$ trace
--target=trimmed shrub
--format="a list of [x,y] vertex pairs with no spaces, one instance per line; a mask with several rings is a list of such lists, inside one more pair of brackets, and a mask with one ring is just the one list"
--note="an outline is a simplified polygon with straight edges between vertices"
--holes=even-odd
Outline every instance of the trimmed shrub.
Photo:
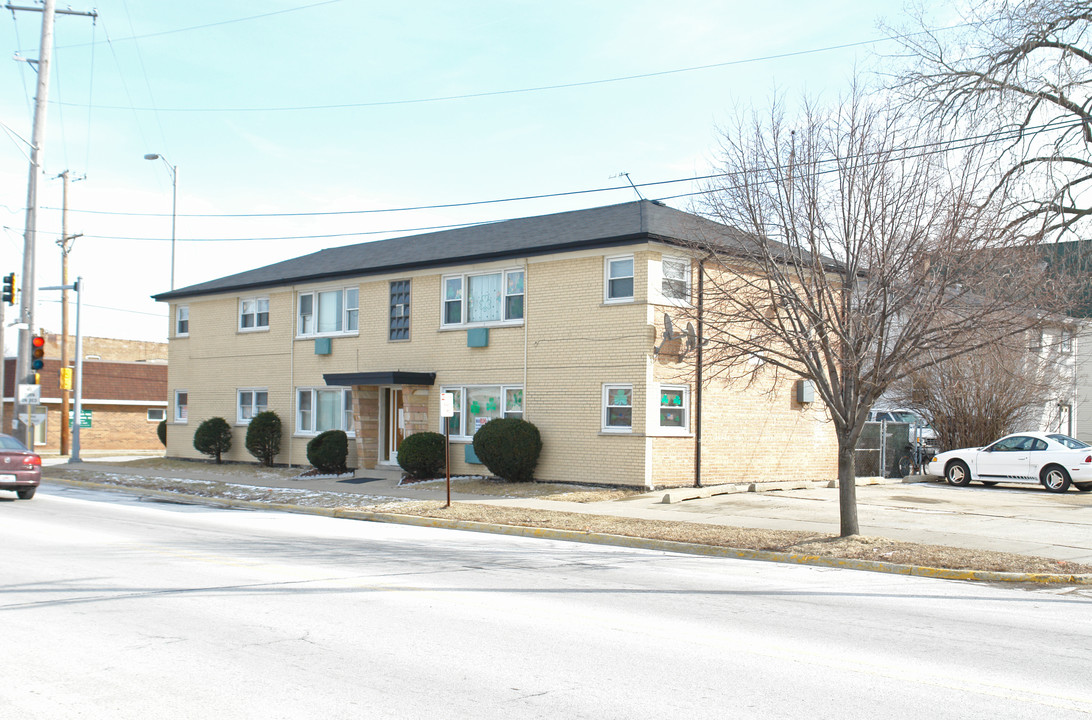
[[254,416],[251,420],[247,429],[245,441],[245,446],[248,452],[259,460],[262,465],[272,466],[274,457],[280,452],[282,429],[281,420],[274,411],[263,411]]
[[220,455],[229,451],[232,444],[232,431],[230,425],[222,417],[214,417],[205,420],[199,425],[194,434],[193,446],[200,452],[214,458],[219,465],[222,461]]
[[165,419],[158,423],[157,428],[157,434],[158,438],[165,448],[166,447],[167,441],[167,424]]
[[540,433],[535,425],[522,419],[510,418],[498,418],[488,422],[474,434],[473,447],[476,455],[494,475],[511,482],[531,481],[542,449]]
[[403,470],[414,479],[430,479],[438,477],[445,471],[445,437],[437,432],[423,432],[411,435],[403,440],[399,446],[397,458],[398,463]]
[[348,439],[346,433],[341,430],[330,430],[321,433],[307,443],[307,457],[312,466],[324,474],[341,474],[347,472]]

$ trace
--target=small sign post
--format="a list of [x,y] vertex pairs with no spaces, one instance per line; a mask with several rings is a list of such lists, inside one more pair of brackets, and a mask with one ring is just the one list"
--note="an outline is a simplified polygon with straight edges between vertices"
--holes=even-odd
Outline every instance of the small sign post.
[[443,420],[445,432],[445,473],[446,479],[447,501],[446,507],[451,507],[450,464],[450,418],[454,416],[454,393],[441,393],[440,398],[440,413]]

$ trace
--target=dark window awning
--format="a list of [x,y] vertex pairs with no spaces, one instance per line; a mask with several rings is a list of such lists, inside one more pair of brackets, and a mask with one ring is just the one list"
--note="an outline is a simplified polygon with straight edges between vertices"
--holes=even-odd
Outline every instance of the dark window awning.
[[421,385],[430,386],[435,383],[436,373],[397,371],[381,371],[379,372],[329,373],[323,375],[325,381],[328,386],[338,386]]

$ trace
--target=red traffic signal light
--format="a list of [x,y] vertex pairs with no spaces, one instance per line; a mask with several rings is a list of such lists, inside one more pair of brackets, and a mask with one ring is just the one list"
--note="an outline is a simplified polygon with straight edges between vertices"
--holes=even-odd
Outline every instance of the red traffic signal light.
[[38,335],[33,337],[31,341],[32,347],[31,355],[32,359],[31,366],[33,370],[37,371],[41,370],[44,366],[45,346],[46,342],[44,336]]

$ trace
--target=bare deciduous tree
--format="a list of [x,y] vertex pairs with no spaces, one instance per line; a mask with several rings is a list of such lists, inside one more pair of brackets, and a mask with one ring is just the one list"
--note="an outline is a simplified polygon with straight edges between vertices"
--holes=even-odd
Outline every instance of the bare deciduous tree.
[[1050,268],[1036,260],[1034,243],[1009,229],[1002,199],[983,187],[981,157],[965,150],[957,158],[921,149],[931,144],[908,132],[898,112],[868,104],[860,91],[829,113],[806,103],[797,121],[789,121],[782,103],[774,102],[769,115],[743,119],[722,133],[721,168],[723,180],[708,189],[702,211],[739,232],[719,237],[709,236],[694,248],[701,260],[704,291],[693,317],[704,325],[704,371],[732,382],[772,384],[798,378],[810,381],[829,412],[837,438],[841,535],[858,534],[853,453],[870,407],[890,385],[907,375],[1037,325],[1058,300]]
[[964,22],[957,27],[936,31],[919,14],[914,31],[897,36],[915,64],[895,82],[905,98],[918,104],[935,125],[955,136],[998,141],[998,160],[1004,170],[997,187],[1021,198],[1020,211],[1014,222],[1035,219],[1049,230],[1077,230],[1077,226],[1092,217],[1092,26],[1092,7],[1087,0],[976,0],[963,14]]
[[1057,327],[1054,334],[1044,343],[1037,335],[1028,343],[1019,335],[915,372],[896,385],[891,396],[899,405],[920,410],[931,419],[941,449],[983,446],[1009,433],[1029,429],[1065,429],[1052,427],[1061,423],[1063,411],[1073,394],[1074,369],[1071,363],[1072,330]]

